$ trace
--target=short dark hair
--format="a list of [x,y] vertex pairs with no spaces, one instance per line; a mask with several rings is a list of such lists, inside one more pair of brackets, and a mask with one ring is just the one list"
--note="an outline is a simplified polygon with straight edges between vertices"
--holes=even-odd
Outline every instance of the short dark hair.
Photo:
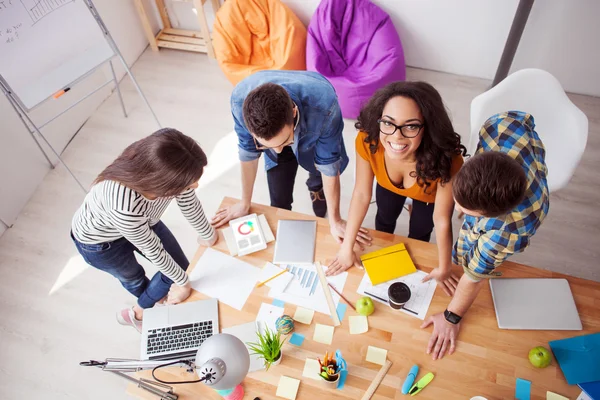
[[276,136],[286,125],[293,125],[294,121],[293,107],[293,101],[287,92],[282,86],[272,83],[266,83],[257,87],[250,92],[245,99],[243,105],[243,116],[247,129],[253,134],[259,138],[269,140]]
[[459,134],[455,132],[449,116],[439,92],[431,85],[425,82],[412,82],[400,81],[391,83],[378,90],[361,109],[355,128],[368,134],[365,142],[370,143],[370,151],[375,154],[379,141],[380,129],[378,121],[382,116],[382,112],[389,100],[395,97],[410,98],[416,103],[420,110],[424,120],[424,128],[422,134],[422,141],[416,152],[416,169],[415,173],[418,185],[425,188],[426,193],[431,183],[439,179],[443,185],[451,179],[451,169],[453,158],[458,155],[466,156],[467,152]]
[[163,128],[144,138],[133,143],[127,147],[119,157],[99,174],[94,183],[98,183],[105,180],[117,181],[125,186],[142,194],[149,194],[159,197],[175,196],[180,194],[188,187],[199,180],[207,163],[207,157],[195,140],[172,128]]
[[496,217],[507,213],[520,204],[524,197],[527,187],[527,179],[521,164],[503,152],[487,151],[476,155],[466,162],[453,179],[453,194],[456,201],[460,206],[473,211],[477,211],[487,217]]

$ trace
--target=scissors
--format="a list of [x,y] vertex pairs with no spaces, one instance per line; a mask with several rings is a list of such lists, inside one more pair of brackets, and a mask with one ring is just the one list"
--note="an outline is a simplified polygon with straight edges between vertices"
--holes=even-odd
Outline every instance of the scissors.
[[340,350],[336,350],[335,355],[337,362],[337,371],[335,372],[339,372],[340,376],[338,382],[337,388],[342,389],[345,383],[345,382],[347,375],[347,365],[346,360],[342,358],[342,354]]

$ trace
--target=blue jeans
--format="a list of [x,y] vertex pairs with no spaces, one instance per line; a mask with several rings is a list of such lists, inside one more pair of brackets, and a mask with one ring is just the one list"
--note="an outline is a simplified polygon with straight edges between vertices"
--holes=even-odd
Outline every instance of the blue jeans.
[[[85,244],[78,241],[70,234],[79,252],[88,264],[100,270],[107,272],[117,278],[125,289],[138,298],[138,305],[142,308],[151,308],[158,301],[167,295],[173,282],[159,271],[150,280],[146,276],[145,271],[135,258],[135,252],[143,256],[141,252],[125,238],[109,242],[97,244]],[[159,221],[152,229],[161,241],[165,249],[179,266],[187,270],[189,262],[176,239],[163,222]]]

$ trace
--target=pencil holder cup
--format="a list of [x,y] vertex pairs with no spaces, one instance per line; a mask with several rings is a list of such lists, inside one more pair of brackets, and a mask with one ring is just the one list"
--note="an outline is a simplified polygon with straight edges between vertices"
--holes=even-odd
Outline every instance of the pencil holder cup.
[[330,377],[336,378],[333,380],[327,380],[323,378],[321,379],[324,385],[328,387],[335,388],[337,388],[339,381],[340,375],[339,373],[331,376]]

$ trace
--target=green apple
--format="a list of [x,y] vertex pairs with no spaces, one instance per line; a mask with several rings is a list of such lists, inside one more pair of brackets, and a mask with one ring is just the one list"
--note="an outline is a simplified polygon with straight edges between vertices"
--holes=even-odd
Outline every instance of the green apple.
[[375,308],[372,299],[369,297],[363,297],[357,301],[356,306],[356,310],[360,315],[367,316],[371,315],[373,313]]
[[530,350],[529,355],[529,359],[532,365],[538,368],[544,368],[551,364],[552,357],[549,350],[542,346],[538,346]]

